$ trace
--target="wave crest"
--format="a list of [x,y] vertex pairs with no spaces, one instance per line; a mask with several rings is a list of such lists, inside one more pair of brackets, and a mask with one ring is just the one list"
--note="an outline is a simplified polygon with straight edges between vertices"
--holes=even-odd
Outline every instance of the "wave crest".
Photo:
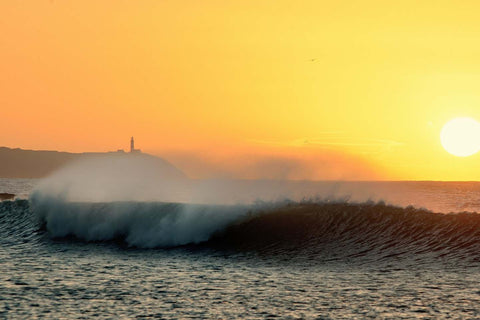
[[203,243],[209,247],[239,250],[253,250],[266,252],[297,253],[326,258],[341,259],[367,256],[376,259],[411,256],[471,258],[480,262],[480,215],[476,213],[441,214],[411,207],[404,208],[373,202],[358,203],[338,202],[289,202],[231,206],[144,202],[79,203],[64,202],[52,199],[32,200],[34,211],[52,237],[72,236],[88,241],[99,241],[120,239],[130,246],[143,248],[164,247]]
[[84,203],[66,202],[55,199],[44,198],[40,201],[34,199],[33,204],[34,211],[52,237],[60,237],[73,236],[88,241],[101,241],[122,238],[128,245],[142,248],[165,247],[182,245],[202,242],[208,240],[212,234],[226,226],[246,212],[243,206],[227,206],[190,205],[175,203],[134,202]]

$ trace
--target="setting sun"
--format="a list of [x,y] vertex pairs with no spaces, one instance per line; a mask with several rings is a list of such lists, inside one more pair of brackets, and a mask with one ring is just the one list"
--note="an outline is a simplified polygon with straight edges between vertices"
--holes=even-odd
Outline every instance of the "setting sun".
[[442,129],[440,136],[442,145],[446,151],[455,156],[464,157],[470,156],[476,153],[480,150],[480,123],[471,118],[465,117],[461,118],[456,118],[446,123]]

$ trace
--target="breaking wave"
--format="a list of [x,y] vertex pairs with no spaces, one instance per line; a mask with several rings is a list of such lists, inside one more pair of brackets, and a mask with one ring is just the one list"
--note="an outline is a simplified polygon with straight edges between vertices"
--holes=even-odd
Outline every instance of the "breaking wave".
[[30,239],[39,230],[53,238],[64,238],[73,237],[83,241],[104,241],[119,240],[131,247],[146,248],[156,248],[198,244],[222,250],[250,250],[274,253],[299,253],[326,258],[351,259],[367,256],[384,259],[425,256],[436,258],[454,257],[480,261],[480,215],[476,213],[461,213],[441,214],[411,207],[404,208],[387,205],[382,202],[351,203],[342,201],[336,202],[283,202],[233,206],[146,202],[74,203],[45,198],[37,199],[33,197],[30,202],[26,200],[0,203],[0,231],[4,236],[2,242],[14,243],[13,239]]
[[88,241],[101,241],[117,239],[123,240],[130,246],[143,248],[166,247],[176,246],[207,241],[212,234],[227,226],[245,213],[245,207],[239,206],[230,206],[190,205],[178,203],[144,202],[71,202],[60,201],[55,198],[42,197],[33,195],[32,200],[32,208],[41,223],[53,238],[71,236]]

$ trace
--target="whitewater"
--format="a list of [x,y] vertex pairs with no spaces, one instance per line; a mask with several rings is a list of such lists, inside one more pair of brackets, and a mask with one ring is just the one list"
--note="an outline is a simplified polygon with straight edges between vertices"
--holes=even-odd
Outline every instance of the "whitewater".
[[480,318],[480,214],[480,182],[355,182],[219,181],[164,180],[158,185],[158,176],[135,171],[130,177],[119,174],[127,163],[114,163],[106,167],[94,161],[95,167],[82,165],[68,168],[40,181],[24,179],[0,179],[0,187],[18,194],[17,200],[0,202],[0,317],[5,319],[28,318],[176,318],[230,319],[234,318],[323,319],[380,318],[401,319]]

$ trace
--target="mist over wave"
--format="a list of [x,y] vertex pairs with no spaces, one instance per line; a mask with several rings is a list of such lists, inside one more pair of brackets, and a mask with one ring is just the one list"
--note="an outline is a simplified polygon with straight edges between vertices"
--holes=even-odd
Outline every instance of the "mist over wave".
[[174,167],[161,159],[141,154],[133,154],[119,155],[115,154],[106,156],[86,158],[73,163],[55,172],[50,176],[40,181],[32,193],[65,201],[84,202],[139,201],[234,205],[239,204],[250,204],[258,202],[280,202],[287,200],[300,202],[306,199],[327,200],[346,200],[358,203],[369,201],[383,201],[389,204],[405,207],[410,205],[442,213],[469,211],[480,212],[480,202],[478,198],[480,183],[470,182],[419,182],[315,181],[259,180],[199,180],[189,179]]
[[56,171],[38,184],[33,193],[66,201],[100,202],[113,201],[148,201],[162,199],[168,199],[177,200],[181,199],[181,186],[187,179],[180,171],[162,159],[143,154],[108,154],[100,156],[92,156],[72,162]]
[[361,201],[375,199],[374,192],[367,190],[362,186],[352,185],[346,189],[342,182],[322,184],[318,182],[277,180],[193,180],[186,177],[174,167],[158,158],[142,154],[111,154],[102,156],[94,156],[76,161],[58,170],[48,177],[41,180],[33,192],[31,197],[37,199],[52,198],[69,202],[145,201],[212,204],[251,204],[259,201],[268,202],[280,202],[285,200],[298,201],[306,199],[344,199],[348,198],[354,201]]
[[[203,181],[191,180],[150,159],[133,155],[117,156],[94,158],[77,162],[60,170],[41,182],[31,196],[28,206],[51,237],[60,238],[71,236],[87,241],[101,241],[120,240],[133,247],[145,248],[166,247],[204,243],[214,246],[260,250],[276,248],[280,250],[308,251],[317,254],[351,257],[373,254],[377,257],[427,253],[437,255],[464,254],[477,260],[480,247],[480,219],[478,214],[466,213],[445,215],[409,206],[394,206],[374,198],[372,189],[364,188],[367,184],[351,183],[348,189],[341,183],[290,182],[284,181]],[[381,183],[376,188],[400,204],[405,196],[400,192],[389,190]]]

